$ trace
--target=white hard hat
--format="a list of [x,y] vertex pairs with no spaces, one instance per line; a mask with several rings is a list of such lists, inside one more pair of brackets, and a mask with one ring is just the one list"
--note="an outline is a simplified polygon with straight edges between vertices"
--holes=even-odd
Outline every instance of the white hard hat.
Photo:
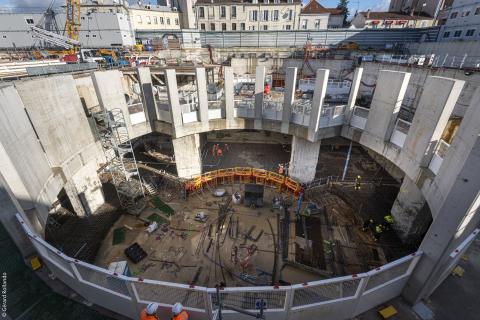
[[183,305],[180,303],[178,302],[174,304],[172,308],[172,312],[175,316],[176,315],[180,314],[183,310]]
[[150,315],[154,315],[156,313],[158,308],[158,304],[156,303],[152,303],[148,304],[148,305],[146,309],[147,314]]

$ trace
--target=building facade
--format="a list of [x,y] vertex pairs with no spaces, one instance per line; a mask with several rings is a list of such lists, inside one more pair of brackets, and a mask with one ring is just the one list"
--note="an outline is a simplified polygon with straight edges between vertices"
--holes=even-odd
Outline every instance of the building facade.
[[276,30],[296,30],[299,23],[301,8],[301,0],[240,0],[236,1],[228,0],[198,0],[195,5],[195,13],[198,30],[211,31]]
[[393,12],[409,14],[425,14],[431,17],[436,17],[440,11],[443,7],[451,5],[454,0],[390,0],[389,12]]
[[316,30],[327,29],[342,28],[344,20],[344,13],[342,10],[334,8],[326,8],[321,5],[315,0],[310,0],[308,4],[302,8],[300,15],[299,30]]
[[150,5],[134,5],[129,7],[128,11],[133,30],[153,30],[157,29],[168,30],[177,30],[181,29],[180,16],[178,10],[168,6]]
[[445,25],[443,25],[439,36],[439,41],[470,40],[480,40],[480,1],[470,0],[455,0],[450,8],[446,12],[446,18]]
[[374,12],[369,11],[365,12],[360,12],[356,14],[351,23],[354,28],[380,29],[403,28],[424,28],[433,26],[434,20],[433,18],[427,16],[417,15],[409,15],[390,12]]

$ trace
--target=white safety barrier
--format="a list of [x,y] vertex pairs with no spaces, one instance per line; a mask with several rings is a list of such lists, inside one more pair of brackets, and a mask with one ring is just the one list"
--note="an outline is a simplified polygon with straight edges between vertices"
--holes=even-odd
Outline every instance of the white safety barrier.
[[[258,301],[264,300],[266,316],[276,319],[304,319],[308,317],[315,319],[348,319],[400,295],[413,270],[421,257],[420,251],[373,270],[360,274],[288,286],[240,287],[224,288],[220,290],[222,303],[254,312],[257,308]],[[215,313],[217,300],[216,289],[203,287],[123,276],[99,267],[68,257],[35,234],[31,230],[20,214],[15,215],[23,229],[32,242],[42,260],[55,276],[86,299],[98,305],[132,319],[137,319],[141,310],[150,302],[156,302],[160,305],[159,312],[160,319],[170,317],[171,305],[180,301],[189,312],[193,319],[212,319]],[[224,319],[246,319],[246,317],[229,310],[224,310],[222,314]]]

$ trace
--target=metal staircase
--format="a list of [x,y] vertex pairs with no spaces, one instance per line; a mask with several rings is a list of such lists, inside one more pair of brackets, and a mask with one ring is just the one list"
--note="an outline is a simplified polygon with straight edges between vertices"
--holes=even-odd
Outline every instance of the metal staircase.
[[101,142],[106,159],[106,165],[103,170],[111,175],[121,206],[130,214],[135,215],[139,215],[145,206],[145,196],[133,150],[130,140],[127,127],[123,113],[120,109],[116,108],[111,110],[106,110],[93,114],[97,131]]

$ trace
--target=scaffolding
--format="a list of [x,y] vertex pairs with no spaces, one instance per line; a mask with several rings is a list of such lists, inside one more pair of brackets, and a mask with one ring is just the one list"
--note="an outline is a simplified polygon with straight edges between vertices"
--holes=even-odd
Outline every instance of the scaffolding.
[[139,215],[145,206],[145,196],[144,191],[133,150],[130,140],[127,127],[123,113],[120,109],[103,110],[94,114],[96,128],[102,145],[106,160],[106,165],[103,170],[112,176],[112,182],[115,187],[121,207],[127,211],[127,213],[134,215]]

